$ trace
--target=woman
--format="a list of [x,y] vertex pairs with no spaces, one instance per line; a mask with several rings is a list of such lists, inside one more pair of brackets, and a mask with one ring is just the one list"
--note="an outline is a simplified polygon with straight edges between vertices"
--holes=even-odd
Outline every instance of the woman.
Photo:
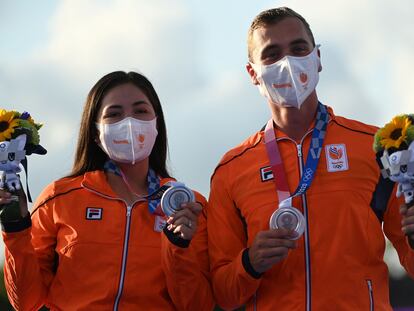
[[[70,176],[55,181],[44,190],[34,205],[31,218],[28,214],[26,203],[21,206],[22,219],[12,223],[3,223],[3,236],[6,248],[5,279],[8,296],[14,307],[19,310],[36,310],[45,305],[52,310],[192,310],[200,309],[211,310],[214,304],[209,283],[205,217],[202,207],[206,205],[205,198],[196,193],[196,203],[189,203],[166,221],[156,199],[157,190],[171,179],[166,168],[167,139],[164,118],[159,99],[151,83],[142,75],[132,72],[127,73],[119,71],[108,74],[100,79],[88,94],[83,113],[74,163]],[[8,203],[9,194],[1,191],[0,203]]]

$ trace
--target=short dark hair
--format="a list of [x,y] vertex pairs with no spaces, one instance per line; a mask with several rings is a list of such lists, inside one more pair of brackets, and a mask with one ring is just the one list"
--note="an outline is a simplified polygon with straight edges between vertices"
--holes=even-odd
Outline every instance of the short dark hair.
[[307,32],[312,40],[313,46],[315,46],[315,42],[314,37],[309,25],[305,19],[299,14],[293,10],[287,7],[279,7],[263,11],[256,16],[250,26],[248,33],[247,43],[248,47],[248,55],[249,61],[252,61],[252,41],[253,33],[256,29],[264,27],[275,24],[286,18],[290,17],[294,17],[299,19],[303,23],[305,27]]
[[168,146],[167,141],[166,126],[160,101],[156,92],[151,83],[146,77],[141,74],[134,72],[115,71],[104,76],[93,86],[88,95],[84,107],[80,127],[74,162],[71,173],[68,177],[73,177],[81,175],[89,171],[102,170],[108,158],[106,154],[98,145],[96,141],[98,134],[96,124],[98,115],[104,96],[112,89],[117,86],[130,83],[136,86],[147,96],[153,107],[157,118],[157,128],[158,134],[153,148],[149,157],[149,165],[160,177],[170,177],[166,165],[167,152]]

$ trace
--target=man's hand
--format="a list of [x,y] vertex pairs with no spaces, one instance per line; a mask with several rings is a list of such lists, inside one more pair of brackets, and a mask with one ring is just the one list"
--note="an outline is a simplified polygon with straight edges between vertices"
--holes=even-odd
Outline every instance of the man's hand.
[[400,213],[402,216],[402,231],[409,237],[411,246],[414,250],[414,204],[409,207],[405,204],[400,207]]
[[266,231],[262,231],[257,234],[253,243],[249,250],[249,257],[250,263],[255,271],[259,273],[262,273],[268,270],[275,264],[283,259],[287,256],[289,249],[295,249],[297,246],[297,241],[293,240],[289,240],[296,234],[292,231],[289,231],[285,229],[274,229]]

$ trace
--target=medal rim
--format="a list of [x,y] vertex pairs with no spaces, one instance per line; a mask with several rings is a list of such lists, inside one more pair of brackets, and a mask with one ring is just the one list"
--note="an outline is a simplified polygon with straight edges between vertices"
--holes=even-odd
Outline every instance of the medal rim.
[[171,203],[171,199],[174,195],[174,193],[178,191],[183,192],[187,195],[188,201],[183,201],[183,203],[190,202],[194,202],[195,200],[195,196],[192,190],[185,186],[181,185],[174,185],[165,191],[161,198],[161,208],[166,216],[170,216],[173,213],[178,210],[174,209]]

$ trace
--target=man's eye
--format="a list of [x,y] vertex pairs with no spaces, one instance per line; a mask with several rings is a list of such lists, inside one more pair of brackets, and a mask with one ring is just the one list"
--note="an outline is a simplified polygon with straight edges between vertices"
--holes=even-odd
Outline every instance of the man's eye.
[[278,58],[279,56],[277,52],[271,52],[267,54],[266,54],[264,59],[269,60],[269,59],[273,60]]
[[301,55],[305,55],[309,53],[309,48],[306,46],[297,46],[293,48],[293,53],[296,54]]

